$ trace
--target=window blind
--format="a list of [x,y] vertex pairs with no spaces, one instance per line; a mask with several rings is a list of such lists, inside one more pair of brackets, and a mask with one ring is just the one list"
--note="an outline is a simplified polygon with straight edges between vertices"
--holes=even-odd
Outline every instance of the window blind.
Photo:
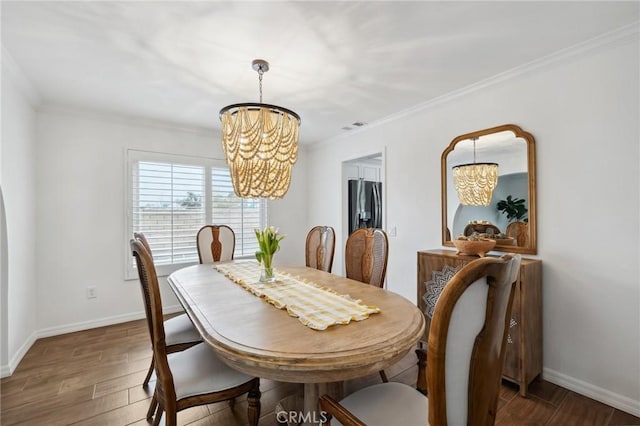
[[206,224],[225,224],[233,229],[236,237],[235,258],[253,257],[258,247],[253,229],[266,227],[267,219],[266,199],[245,199],[235,196],[229,171],[224,161],[219,160],[185,157],[129,150],[129,187],[127,236],[127,278],[136,278],[135,263],[130,254],[128,243],[134,232],[143,232],[149,242],[158,274],[165,275],[182,266],[198,262],[196,239],[197,231]]

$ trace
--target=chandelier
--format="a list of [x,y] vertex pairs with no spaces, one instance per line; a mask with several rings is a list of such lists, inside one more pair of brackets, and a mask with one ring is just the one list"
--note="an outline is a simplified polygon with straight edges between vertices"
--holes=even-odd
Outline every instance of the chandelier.
[[220,118],[222,125],[222,143],[229,168],[235,193],[240,197],[249,198],[263,198],[278,199],[284,196],[290,185],[292,167],[297,160],[299,116],[291,110],[278,106],[262,103],[262,75],[270,69],[267,61],[257,59],[252,62],[252,68],[259,74],[260,103],[241,103],[229,105],[220,110]]
[[476,163],[476,144],[477,138],[473,138],[473,163],[454,166],[452,170],[453,174],[454,185],[460,201],[462,205],[483,206],[488,206],[491,202],[493,191],[497,185],[498,177],[498,163]]

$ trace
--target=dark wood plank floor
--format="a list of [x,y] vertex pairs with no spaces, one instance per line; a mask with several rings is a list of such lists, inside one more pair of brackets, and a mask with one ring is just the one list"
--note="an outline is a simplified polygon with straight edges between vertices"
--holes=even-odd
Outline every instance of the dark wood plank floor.
[[[12,376],[0,381],[0,422],[3,426],[14,425],[147,425],[145,418],[150,396],[141,386],[151,359],[151,351],[146,323],[141,320],[38,340],[28,352]],[[542,381],[532,384],[530,398],[519,397],[516,387],[505,383],[501,388],[497,425],[574,425],[587,426],[640,425],[640,419],[547,382]],[[233,426],[246,424],[246,402],[239,400],[232,409],[227,402],[197,407],[178,413],[179,424],[196,426],[213,425]],[[301,385],[262,380],[262,412],[260,424],[266,426],[276,425],[274,409],[279,400],[302,393]],[[416,377],[415,357],[411,352],[406,358],[386,371],[391,380],[414,385]],[[366,385],[379,382],[379,375],[374,375],[347,382],[345,389],[347,393]]]

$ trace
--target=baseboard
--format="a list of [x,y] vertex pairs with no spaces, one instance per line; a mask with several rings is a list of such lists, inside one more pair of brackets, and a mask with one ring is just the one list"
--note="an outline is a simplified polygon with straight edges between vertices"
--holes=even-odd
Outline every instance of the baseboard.
[[627,397],[596,386],[591,384],[544,367],[543,374],[543,379],[557,385],[598,401],[633,415],[640,417],[640,402]]
[[[4,378],[12,375],[19,363],[37,339],[75,332],[95,328],[141,319],[145,317],[144,311],[140,311],[132,313],[108,317],[100,319],[47,328],[32,333],[10,360],[9,365],[4,365],[0,366],[0,377]],[[175,305],[163,308],[164,314],[169,314],[184,311],[180,305]]]
[[33,332],[25,341],[21,346],[11,358],[8,365],[3,365],[0,369],[0,377],[2,378],[7,377],[12,375],[19,363],[37,339],[37,332]]
[[[117,324],[141,319],[145,317],[145,311],[139,311],[137,312],[109,317],[96,320],[82,322],[43,329],[38,332],[38,338],[48,337],[58,335],[70,333],[95,328]],[[163,312],[166,314],[183,311],[182,307],[179,305],[168,306],[163,308]]]

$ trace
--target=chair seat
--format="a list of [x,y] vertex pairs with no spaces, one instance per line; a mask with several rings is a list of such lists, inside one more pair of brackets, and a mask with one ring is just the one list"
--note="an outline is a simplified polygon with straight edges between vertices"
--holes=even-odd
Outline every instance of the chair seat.
[[168,346],[184,343],[197,342],[201,341],[202,339],[200,335],[186,314],[182,314],[164,321],[165,337],[167,347]]
[[[414,388],[401,383],[390,382],[370,386],[353,393],[340,401],[341,405],[369,426],[382,426],[397,425],[410,426],[417,425],[424,426],[428,424],[428,399]],[[331,424],[341,424],[334,419]]]
[[168,355],[168,361],[173,377],[177,400],[191,396],[226,390],[250,381],[254,378],[232,369],[222,362],[212,349],[204,343],[179,352]]

